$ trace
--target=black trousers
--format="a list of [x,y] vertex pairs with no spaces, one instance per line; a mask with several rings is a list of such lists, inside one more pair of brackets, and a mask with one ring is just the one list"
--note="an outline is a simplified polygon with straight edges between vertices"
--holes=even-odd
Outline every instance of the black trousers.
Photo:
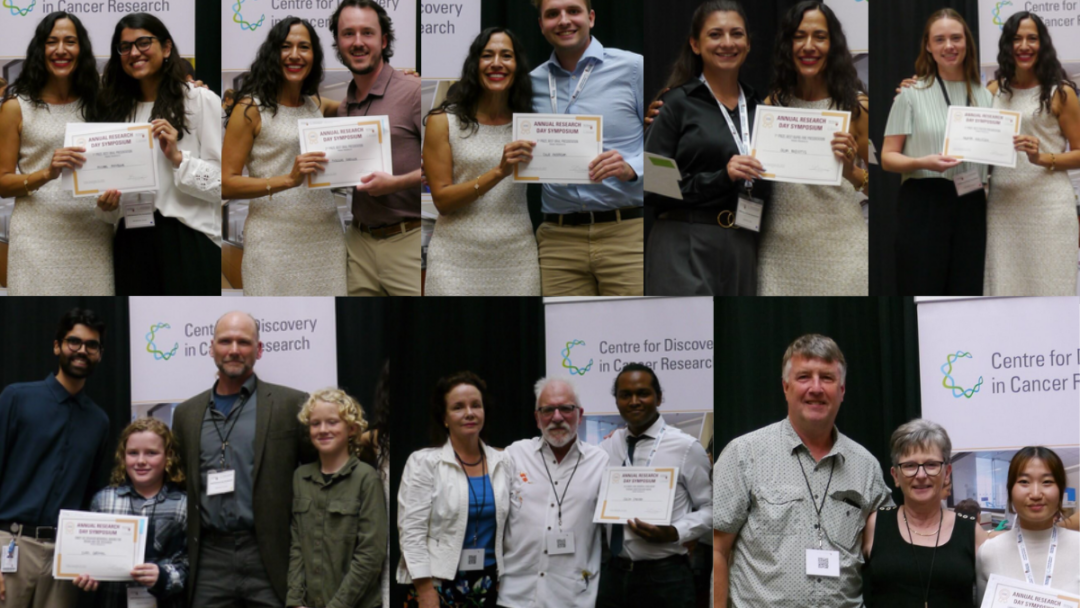
[[265,568],[253,533],[222,534],[218,535],[203,533],[195,586],[192,592],[192,606],[200,608],[284,608],[284,600],[276,595]]
[[898,200],[897,274],[899,295],[944,295],[953,296],[982,294],[986,244],[986,193],[981,189],[963,196],[957,196],[954,184],[951,180],[941,178],[907,179],[900,189]]
[[[715,223],[707,224],[657,219],[650,232],[645,254],[645,294],[650,295],[691,296],[709,295],[718,296],[757,295],[757,233],[748,230],[724,228]],[[714,217],[719,210],[711,212]]]
[[114,266],[116,296],[142,295],[221,295],[221,249],[206,235],[188,227],[175,218],[166,217],[155,210],[154,215],[155,226],[128,230],[122,219],[114,240]]
[[658,560],[633,562],[632,571],[625,560],[611,559],[603,566],[598,591],[597,608],[654,608],[662,606],[666,608],[695,608],[695,591],[693,575],[688,556],[682,555]]

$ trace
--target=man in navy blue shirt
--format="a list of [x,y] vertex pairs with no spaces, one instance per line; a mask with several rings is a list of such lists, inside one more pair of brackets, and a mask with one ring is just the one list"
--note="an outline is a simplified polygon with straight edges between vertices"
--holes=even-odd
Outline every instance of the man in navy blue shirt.
[[6,608],[75,606],[78,590],[68,581],[56,581],[50,575],[58,517],[61,509],[86,509],[96,489],[91,483],[107,456],[108,416],[82,392],[88,378],[102,359],[105,325],[92,311],[75,308],[63,316],[58,327],[53,348],[59,359],[59,371],[41,381],[11,384],[0,393],[0,551],[4,560],[0,575],[0,603]]

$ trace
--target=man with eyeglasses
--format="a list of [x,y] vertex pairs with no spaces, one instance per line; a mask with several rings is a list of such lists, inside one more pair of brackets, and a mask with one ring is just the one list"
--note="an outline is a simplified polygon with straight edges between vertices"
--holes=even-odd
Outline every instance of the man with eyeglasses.
[[11,384],[0,393],[0,550],[3,566],[0,570],[0,604],[6,608],[21,608],[33,606],[74,606],[79,593],[70,581],[55,581],[51,575],[57,520],[61,509],[78,510],[87,508],[97,487],[92,483],[108,455],[107,444],[109,420],[106,414],[82,392],[86,382],[102,358],[105,324],[92,311],[75,308],[61,317],[52,351],[59,357],[59,371],[41,381]]
[[834,423],[845,393],[846,360],[833,339],[813,333],[797,338],[785,351],[782,362],[782,384],[788,407],[788,418],[737,438],[727,445],[715,464],[713,486],[714,604],[742,606],[857,608],[863,606],[861,570],[864,562],[861,540],[868,516],[880,507],[893,504],[878,461],[866,449],[838,431]]
[[534,416],[542,436],[513,443],[504,452],[511,458],[511,505],[504,538],[504,570],[500,578],[498,605],[510,608],[525,608],[555,606],[570,608],[591,608],[595,605],[602,550],[601,527],[592,522],[601,481],[609,458],[601,450],[580,440],[577,431],[584,414],[574,386],[568,378],[541,378],[535,385],[536,401]]

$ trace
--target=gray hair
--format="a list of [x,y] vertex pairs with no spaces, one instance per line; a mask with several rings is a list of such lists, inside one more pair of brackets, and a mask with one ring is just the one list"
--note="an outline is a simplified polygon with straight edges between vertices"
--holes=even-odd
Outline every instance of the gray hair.
[[216,333],[221,320],[230,315],[235,313],[247,316],[253,323],[255,329],[254,338],[257,343],[259,340],[259,321],[251,314],[244,311],[231,311],[222,315],[214,324],[214,333],[216,338]]
[[807,334],[798,338],[788,346],[783,357],[782,366],[782,380],[786,382],[790,373],[791,359],[795,356],[820,359],[830,363],[838,363],[839,367],[840,383],[844,383],[846,376],[846,361],[843,354],[836,343],[829,337],[818,334]]
[[917,418],[902,425],[893,432],[890,439],[890,449],[892,465],[896,466],[904,455],[916,450],[928,451],[933,448],[939,449],[945,463],[949,463],[951,459],[951,441],[946,431],[941,425],[925,419]]
[[534,388],[536,399],[536,406],[538,409],[541,395],[545,388],[552,384],[562,384],[569,388],[573,396],[576,405],[581,407],[581,401],[579,397],[575,383],[569,377],[556,376],[554,377],[542,377],[535,383]]

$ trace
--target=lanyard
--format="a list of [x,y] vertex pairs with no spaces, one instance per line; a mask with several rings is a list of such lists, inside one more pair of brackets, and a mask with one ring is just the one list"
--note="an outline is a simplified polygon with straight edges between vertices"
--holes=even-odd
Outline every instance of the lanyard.
[[[567,105],[567,112],[569,112],[569,108],[574,102],[584,87],[586,82],[595,66],[595,62],[591,60],[585,68],[576,88],[573,92]],[[552,109],[552,113],[558,114],[557,90],[556,79],[551,70],[555,67],[553,65],[549,67],[549,91]]]
[[[648,468],[651,464],[667,428],[665,424],[657,435],[647,461],[644,466]],[[629,459],[629,455],[627,452],[627,455],[624,459],[624,466],[634,466],[632,462]]]
[[[717,103],[723,114],[733,138],[739,150],[740,154],[747,155],[750,147],[749,123],[746,99],[742,88],[740,84],[738,105],[740,120],[741,134],[741,138],[735,129],[734,124],[726,107],[716,98]],[[709,87],[703,73],[699,79]]]
[[[952,106],[951,101],[946,90],[945,81],[940,79],[940,76],[938,79],[940,82],[940,87],[946,102],[947,106]],[[969,95],[967,95],[966,100],[966,106],[971,107],[971,99]]]
[[[239,407],[234,406],[230,413],[231,415],[235,411],[236,415],[224,436],[217,421],[211,413],[211,420],[222,444],[221,451],[221,466],[224,471],[226,464],[226,449],[228,446],[228,440],[238,422],[244,408],[252,393],[249,392],[241,397]],[[213,407],[212,398],[211,396],[211,407]]]
[[[1050,587],[1054,565],[1054,560],[1058,539],[1058,529],[1055,523],[1052,527],[1050,544],[1048,548],[1047,560],[1043,586]],[[1029,559],[1021,528],[1017,524],[1017,540],[1018,550],[1028,584],[1036,584],[1033,577],[1033,572]]]
[[546,472],[554,493],[558,507],[558,522],[560,533],[562,529],[562,505],[565,499],[569,487],[581,461],[582,455],[579,448],[578,457],[573,470],[564,488],[562,497],[559,496],[549,469],[546,464],[546,459],[541,453],[541,460]]
[[[474,503],[479,503],[476,514],[476,524],[474,528],[473,541],[473,547],[477,549],[480,524],[480,518],[486,505],[487,480],[486,455],[482,448],[481,455],[482,469],[484,473],[482,477],[482,489],[480,499],[476,501],[476,494],[465,467],[465,463],[455,451],[455,455],[466,475],[470,496],[474,499]],[[472,510],[470,506],[469,511]]]
[[831,463],[829,478],[823,494],[820,506],[817,503],[801,460],[801,453],[796,452],[797,459],[809,492],[811,497],[811,503],[815,510],[817,517],[817,522],[816,527],[818,531],[817,536],[818,536],[819,550],[823,545],[822,541],[823,529],[821,515],[828,493],[835,467],[836,458],[835,455]]

